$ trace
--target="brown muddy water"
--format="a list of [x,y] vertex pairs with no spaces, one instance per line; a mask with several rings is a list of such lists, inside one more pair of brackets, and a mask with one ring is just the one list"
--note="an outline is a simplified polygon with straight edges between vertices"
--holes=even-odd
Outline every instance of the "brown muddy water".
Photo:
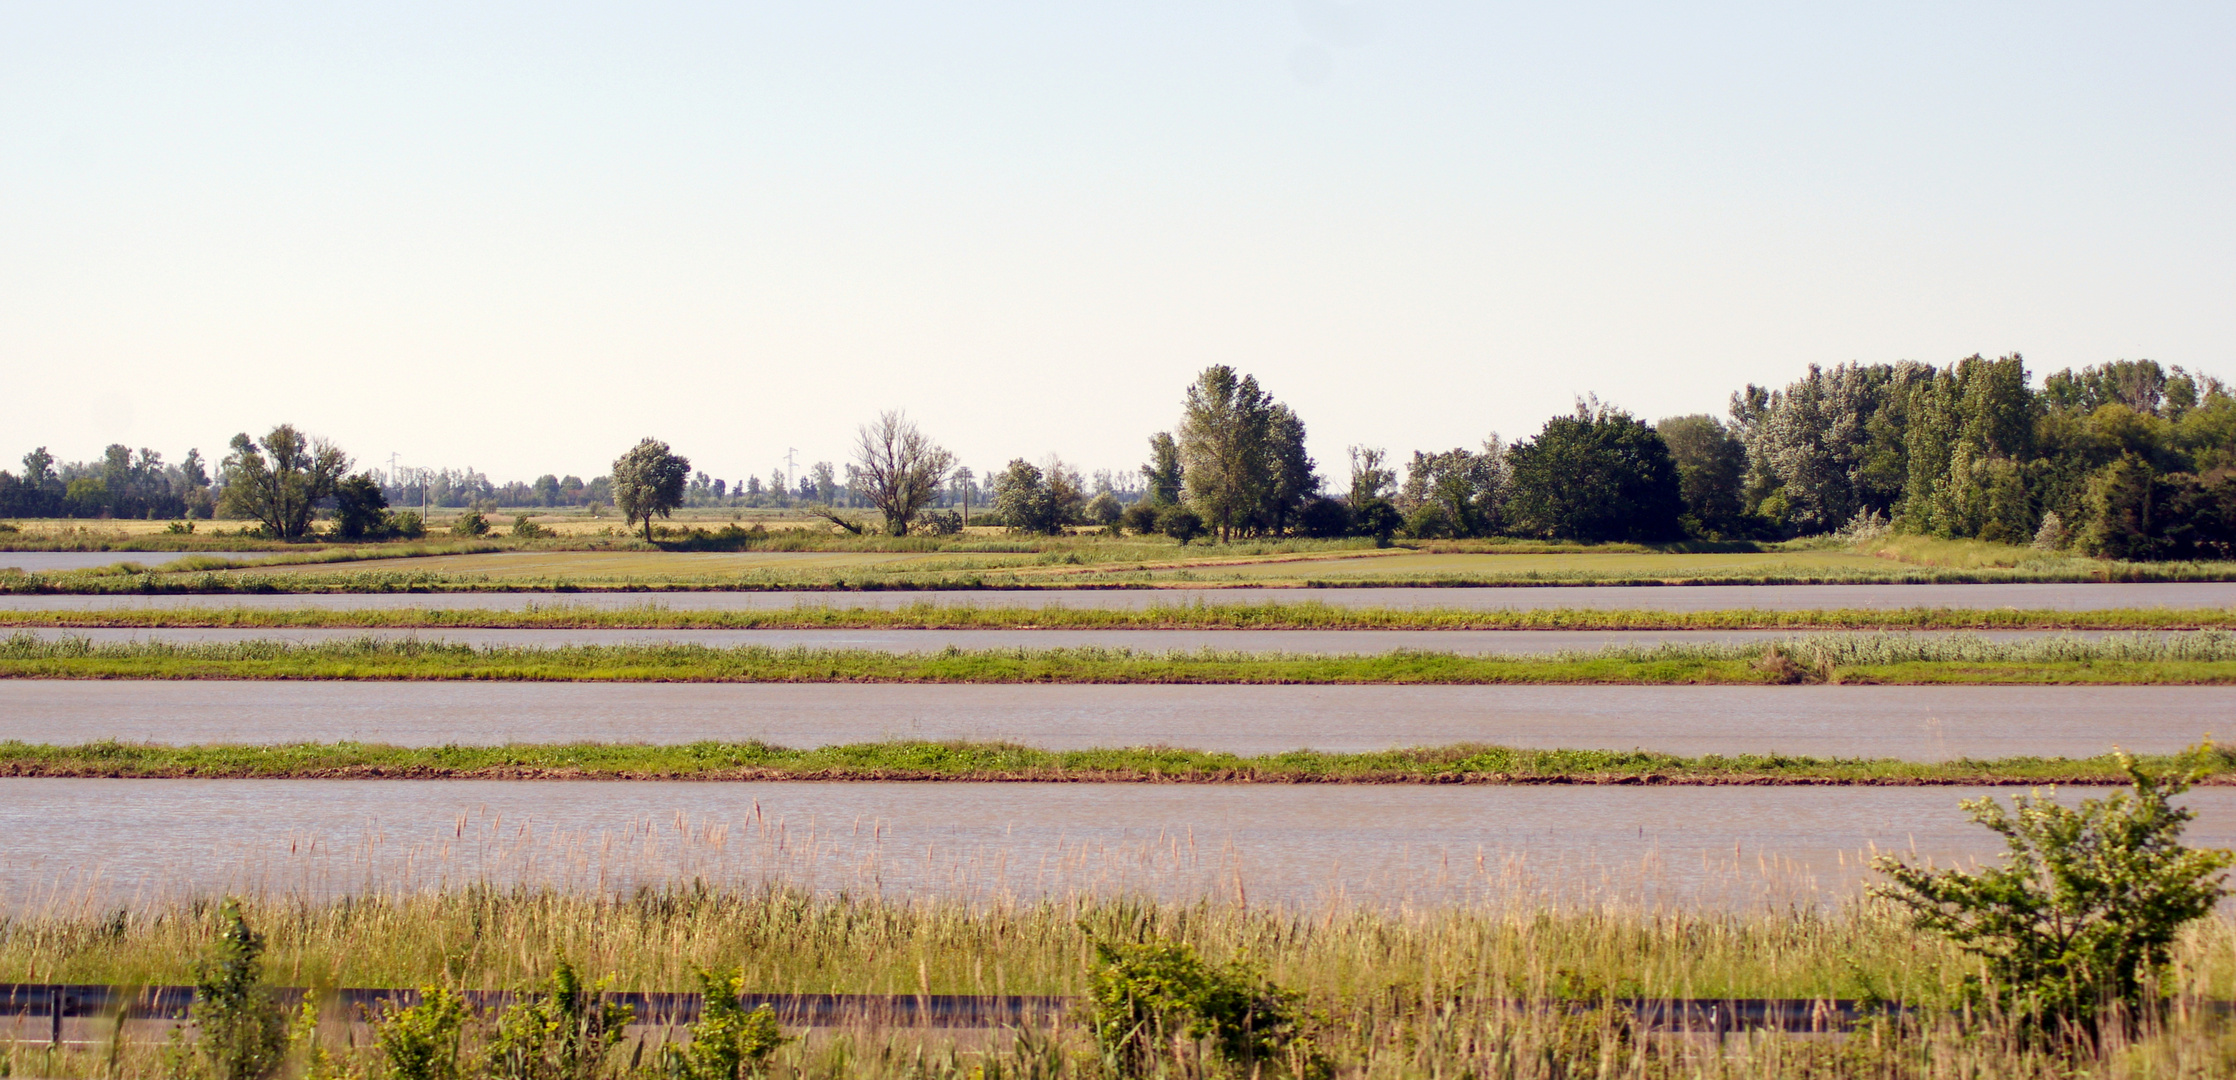
[[2060,583],[1444,587],[1407,588],[1277,588],[831,592],[660,592],[298,594],[294,595],[0,595],[0,610],[94,610],[112,608],[240,607],[263,609],[421,608],[515,610],[534,605],[616,609],[651,605],[680,610],[787,610],[798,606],[891,609],[921,604],[991,607],[1136,609],[1185,603],[1256,604],[1310,601],[1351,608],[1502,610],[1578,609],[1688,611],[1743,609],[1786,610],[1935,608],[2089,610],[2128,608],[2236,607],[2236,583]]
[[[722,648],[745,646],[876,651],[893,653],[932,652],[952,647],[966,650],[1096,648],[1159,652],[1183,651],[1268,652],[1332,655],[1377,655],[1400,650],[1477,655],[1519,655],[1669,645],[1751,644],[1807,637],[1808,630],[1615,630],[1611,631],[1429,630],[883,629],[619,629],[97,628],[28,628],[0,633],[0,637],[27,635],[44,640],[81,639],[99,643],[225,644],[252,641],[280,641],[303,644],[376,640],[411,640],[497,647],[613,646],[675,644]],[[1963,637],[2000,641],[2106,637],[2106,631],[1908,631],[1910,637]]]
[[1688,755],[1754,753],[1944,760],[1957,757],[2092,756],[2118,746],[2143,753],[2174,752],[2207,734],[2236,732],[2236,687],[1519,686],[1296,686],[569,683],[13,680],[0,683],[0,739],[69,744],[104,738],[184,744],[352,740],[410,745],[585,741],[667,743],[758,740],[791,747],[893,740],[1001,740],[1056,749],[1156,745],[1257,754],[1304,748],[1347,752],[1471,741],[1546,748],[1648,749]]
[[[535,783],[371,781],[93,781],[0,779],[0,905],[21,910],[61,900],[114,903],[224,890],[325,896],[495,880],[608,891],[695,877],[733,885],[772,879],[823,890],[972,898],[1134,890],[1175,897],[1210,896],[1264,904],[1545,901],[1727,904],[1824,902],[1853,894],[1872,849],[1960,862],[1997,856],[1993,835],[1966,822],[1956,803],[1984,792],[1963,789],[1242,787],[1117,785]],[[2236,843],[2236,789],[2214,787],[2184,797],[2199,813],[2190,842],[2220,847]]]

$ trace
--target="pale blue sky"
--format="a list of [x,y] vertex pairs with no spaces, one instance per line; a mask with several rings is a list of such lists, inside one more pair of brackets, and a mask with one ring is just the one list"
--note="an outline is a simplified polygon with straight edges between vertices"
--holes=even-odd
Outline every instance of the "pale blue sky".
[[640,434],[659,434],[718,476],[765,475],[784,453],[842,461],[856,423],[899,406],[977,467],[1055,452],[1088,467],[1132,467],[1199,367],[1231,362],[1299,409],[1332,481],[1351,442],[1408,452],[1524,435],[1587,391],[1647,417],[1722,409],[1743,382],[1785,383],[1811,362],[1927,360],[2022,350],[2036,371],[2141,356],[2236,377],[2236,4],[1344,4],[1267,1],[1229,4],[0,4],[0,456],[41,443],[76,459],[115,439],[177,455],[285,419],[337,439],[364,461],[479,467],[499,480],[549,471],[594,474]]

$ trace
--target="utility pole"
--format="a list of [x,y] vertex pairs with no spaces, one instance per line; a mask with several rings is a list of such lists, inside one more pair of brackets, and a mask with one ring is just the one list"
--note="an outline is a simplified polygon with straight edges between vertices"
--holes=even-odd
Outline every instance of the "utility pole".
[[392,451],[390,455],[390,482],[400,490],[403,486],[398,466],[399,454]]
[[786,476],[787,490],[785,494],[789,499],[797,490],[795,473],[796,469],[796,448],[788,447],[785,460],[787,465]]

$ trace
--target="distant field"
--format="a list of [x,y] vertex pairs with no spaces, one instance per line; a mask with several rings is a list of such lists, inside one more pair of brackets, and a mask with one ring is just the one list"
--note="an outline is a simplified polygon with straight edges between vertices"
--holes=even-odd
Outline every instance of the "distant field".
[[[1628,544],[1590,546],[1505,540],[1424,543],[1375,549],[1369,541],[1281,538],[1181,545],[1161,536],[1021,536],[980,529],[959,537],[857,535],[812,530],[668,533],[656,547],[619,532],[553,539],[431,537],[413,543],[259,545],[259,555],[224,554],[216,548],[164,565],[138,565],[120,544],[220,538],[103,535],[90,527],[78,533],[41,532],[47,550],[117,552],[117,566],[27,574],[0,573],[0,593],[99,593],[358,592],[511,590],[816,589],[922,589],[1259,586],[1723,584],[2236,581],[2236,562],[2126,563],[2097,560],[2009,545],[1899,537],[1851,549],[1808,540],[1727,551],[1671,550]],[[0,548],[33,533],[0,535]]]
[[1784,551],[1714,554],[1642,552],[1577,552],[1520,554],[1484,553],[1410,553],[1378,557],[1335,558],[1304,563],[1276,563],[1223,567],[1214,572],[1223,577],[1254,580],[1269,578],[1326,580],[1387,579],[1411,576],[1508,579],[1597,577],[1706,578],[1814,574],[1859,575],[1895,573],[1911,568],[1896,560],[1848,551]]
[[[852,571],[870,567],[905,568],[936,561],[953,562],[957,556],[938,552],[766,552],[550,551],[499,552],[400,559],[371,559],[348,564],[351,573],[406,572],[416,574],[483,576],[499,580],[613,580],[635,578],[701,579],[775,570],[796,573]],[[332,574],[332,564],[303,564],[253,571],[273,575]],[[1030,562],[1032,555],[1008,556],[973,556],[973,560]]]

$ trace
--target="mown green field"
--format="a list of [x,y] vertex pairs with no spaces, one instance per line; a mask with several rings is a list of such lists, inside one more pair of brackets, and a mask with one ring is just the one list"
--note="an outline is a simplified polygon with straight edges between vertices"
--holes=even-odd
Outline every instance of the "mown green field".
[[[2084,759],[2030,757],[1924,763],[1890,759],[1834,759],[1773,755],[1686,757],[1641,751],[1545,750],[1469,744],[1359,753],[1296,751],[1258,756],[1156,747],[1054,751],[1003,743],[890,742],[796,749],[751,742],[662,745],[600,743],[417,747],[357,743],[175,746],[110,742],[55,746],[0,741],[0,776],[86,778],[640,780],[767,781],[989,781],[1004,782],[1465,784],[1910,785],[2120,784],[2127,780],[2119,760],[2110,755]],[[2140,759],[2145,768],[2197,770],[2211,783],[2236,782],[2236,752],[2206,745],[2188,754]]]
[[1770,644],[1669,645],[1529,655],[1468,656],[1407,650],[1367,656],[1199,651],[1155,653],[1116,649],[943,650],[926,653],[685,645],[502,647],[386,639],[310,644],[258,641],[219,644],[97,643],[19,633],[0,643],[0,678],[598,681],[602,682],[1279,684],[1484,685],[1506,684],[1771,685],[1802,683],[2036,685],[2214,685],[2236,683],[2236,637],[2213,630],[2182,634],[2001,642],[1966,636],[1828,635]]

